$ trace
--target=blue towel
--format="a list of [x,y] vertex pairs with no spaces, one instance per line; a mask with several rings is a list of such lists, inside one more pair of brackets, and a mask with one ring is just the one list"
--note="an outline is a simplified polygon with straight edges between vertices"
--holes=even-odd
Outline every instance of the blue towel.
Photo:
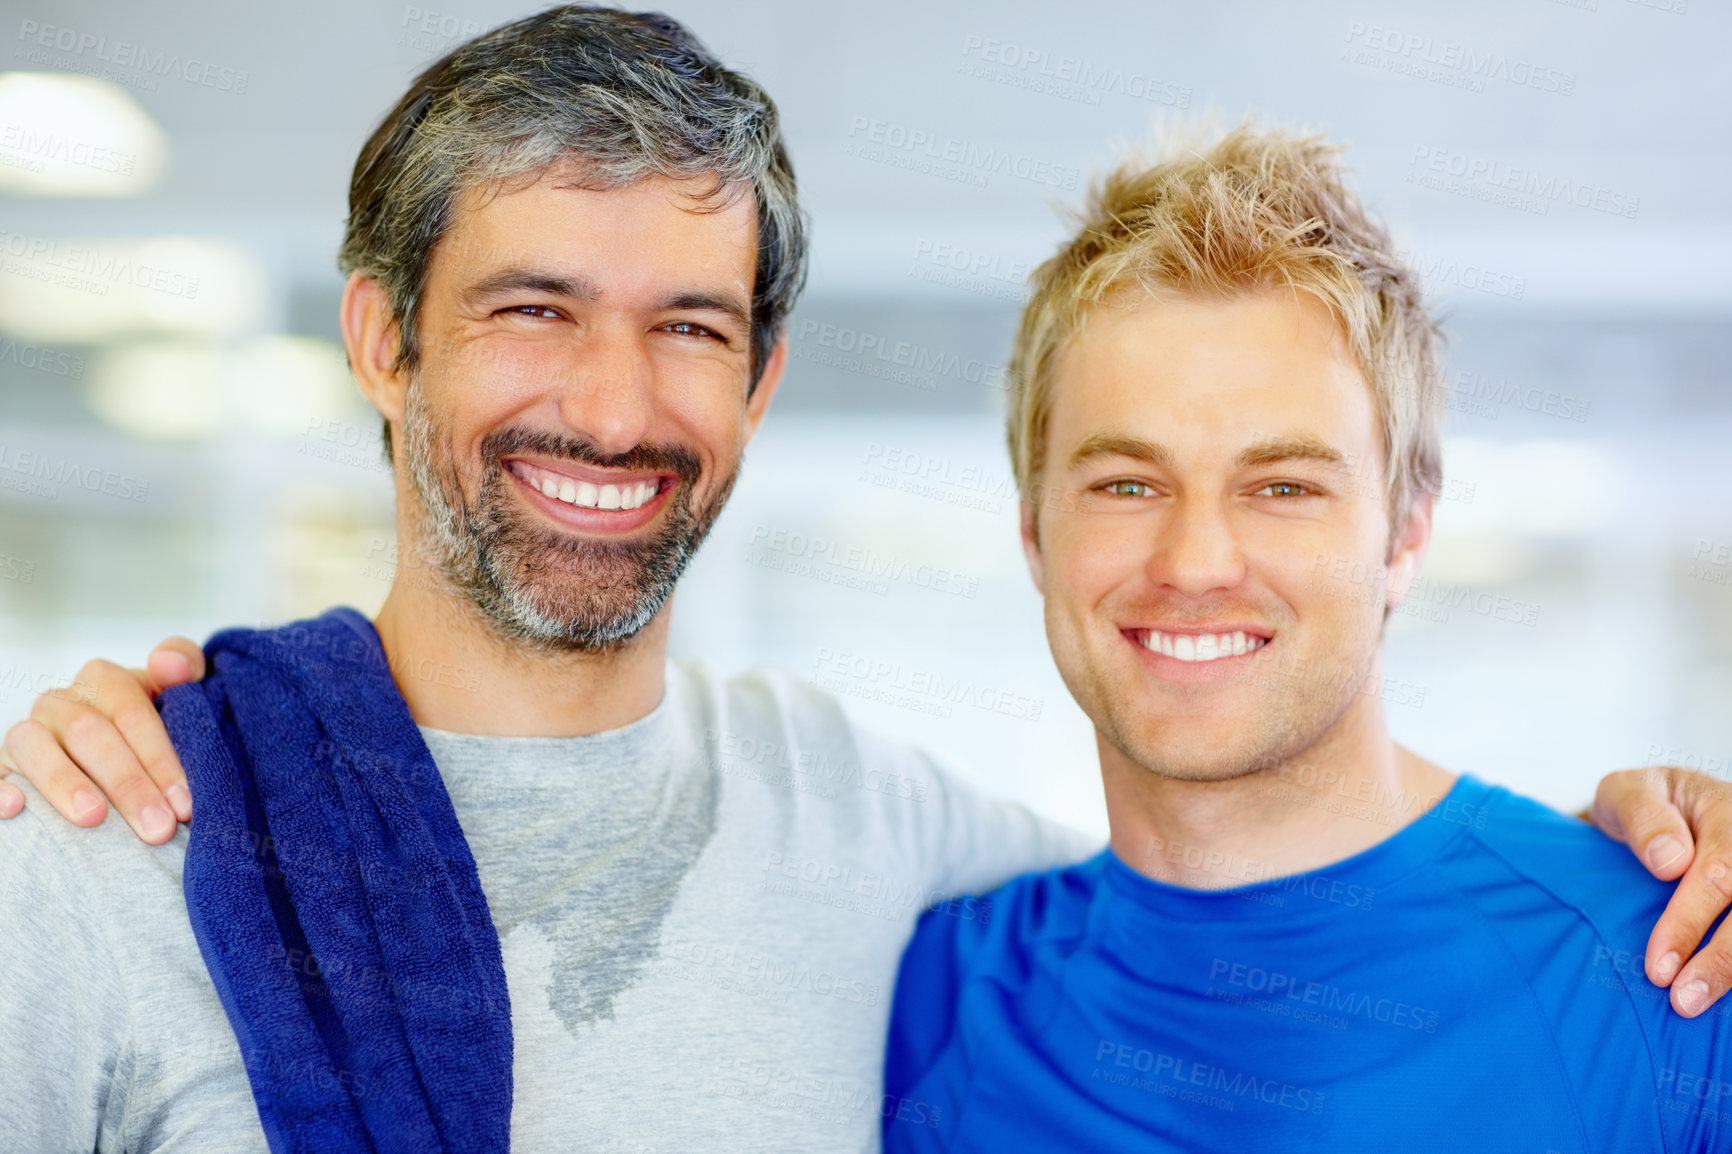
[[195,936],[240,1045],[267,1138],[276,1154],[503,1152],[508,1149],[512,1085],[511,1021],[501,952],[473,860],[438,772],[392,676],[379,638],[369,621],[351,609],[334,609],[315,619],[272,630],[232,629],[217,634],[206,644],[210,675],[164,693],[160,708],[197,800],[184,873],[184,891]]

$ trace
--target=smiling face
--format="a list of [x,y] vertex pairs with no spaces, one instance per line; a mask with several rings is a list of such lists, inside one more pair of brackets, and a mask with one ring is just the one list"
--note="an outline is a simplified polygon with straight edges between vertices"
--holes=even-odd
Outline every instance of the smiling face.
[[746,441],[764,412],[783,360],[772,355],[750,400],[750,321],[757,238],[751,195],[705,201],[713,183],[654,178],[608,192],[582,189],[557,168],[529,187],[488,196],[472,189],[459,198],[453,225],[434,253],[420,309],[422,350],[418,367],[373,399],[393,422],[420,514],[420,543],[450,582],[469,595],[503,636],[562,649],[604,650],[636,635],[660,610],[730,490]]
[[[1225,299],[1138,296],[1094,309],[1055,365],[1043,471],[1024,514],[1024,544],[1044,598],[1048,639],[1065,683],[1097,726],[1104,747],[1163,777],[1197,781],[1224,780],[1274,768],[1308,750],[1356,712],[1378,707],[1361,689],[1374,669],[1388,589],[1406,587],[1429,534],[1430,500],[1420,499],[1392,551],[1382,481],[1383,438],[1374,399],[1330,312],[1308,294],[1267,291]],[[1340,572],[1373,573],[1370,586],[1352,589],[1329,577]]]

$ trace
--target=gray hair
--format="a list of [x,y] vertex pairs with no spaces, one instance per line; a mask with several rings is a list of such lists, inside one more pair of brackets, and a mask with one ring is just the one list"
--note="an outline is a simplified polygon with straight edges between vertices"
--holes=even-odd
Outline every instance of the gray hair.
[[616,189],[651,176],[713,178],[718,202],[733,188],[749,184],[756,204],[758,237],[751,324],[751,383],[754,388],[805,279],[807,228],[772,100],[752,79],[726,68],[682,25],[666,15],[566,4],[503,26],[462,44],[423,72],[375,130],[357,159],[350,190],[350,212],[338,264],[345,275],[360,270],[385,288],[398,330],[397,367],[412,370],[420,362],[417,315],[433,251],[450,225],[455,201],[464,188],[527,184],[568,160],[581,163],[585,188]]

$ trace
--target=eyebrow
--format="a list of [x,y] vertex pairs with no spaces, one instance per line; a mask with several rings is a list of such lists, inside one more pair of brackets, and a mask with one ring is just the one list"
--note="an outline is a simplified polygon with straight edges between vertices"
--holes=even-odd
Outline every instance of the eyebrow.
[[[602,293],[594,281],[580,274],[562,274],[549,271],[518,267],[506,269],[491,275],[465,289],[462,295],[467,302],[477,303],[518,291],[540,292],[587,302],[598,300]],[[751,308],[732,294],[699,290],[692,290],[675,293],[659,302],[658,310],[687,310],[720,312],[748,328],[751,323]]]
[[[1084,440],[1070,456],[1069,465],[1074,468],[1100,457],[1121,457],[1139,460],[1156,467],[1171,468],[1175,460],[1170,450],[1157,442],[1124,434],[1095,434]],[[1243,468],[1294,460],[1311,460],[1334,464],[1341,464],[1345,459],[1339,451],[1317,438],[1302,435],[1271,438],[1252,444],[1238,454],[1236,466]]]
[[1342,464],[1345,458],[1337,449],[1315,437],[1300,435],[1266,439],[1249,446],[1238,455],[1236,464],[1243,468],[1288,461],[1309,460],[1332,464]]
[[688,291],[671,296],[662,302],[661,309],[674,310],[714,311],[727,315],[748,329],[751,324],[750,307],[731,294],[700,291]]
[[466,301],[478,302],[516,291],[531,291],[563,296],[588,302],[599,298],[600,290],[592,281],[581,275],[568,275],[530,268],[515,267],[501,270],[467,287],[462,294]]
[[1166,447],[1146,439],[1120,434],[1095,434],[1084,440],[1071,454],[1069,464],[1073,469],[1094,459],[1106,456],[1125,457],[1144,461],[1156,467],[1172,467],[1174,457]]

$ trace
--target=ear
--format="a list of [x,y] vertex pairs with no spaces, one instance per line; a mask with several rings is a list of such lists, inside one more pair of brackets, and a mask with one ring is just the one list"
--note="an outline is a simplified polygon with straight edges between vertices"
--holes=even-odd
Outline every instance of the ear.
[[747,426],[746,435],[748,441],[756,432],[767,410],[786,368],[788,347],[788,340],[785,334],[777,341],[747,402],[745,417]]
[[1403,601],[1426,556],[1432,535],[1435,498],[1431,492],[1414,493],[1407,517],[1395,537],[1387,565],[1388,577],[1386,600],[1387,608],[1394,609]]
[[348,277],[340,307],[340,320],[344,342],[353,374],[363,395],[392,424],[393,439],[398,442],[408,381],[407,375],[396,367],[399,334],[384,288],[375,280],[357,272]]
[[1044,563],[1038,539],[1038,521],[1039,503],[1025,495],[1020,504],[1020,535],[1026,561],[1035,587],[1044,597]]

